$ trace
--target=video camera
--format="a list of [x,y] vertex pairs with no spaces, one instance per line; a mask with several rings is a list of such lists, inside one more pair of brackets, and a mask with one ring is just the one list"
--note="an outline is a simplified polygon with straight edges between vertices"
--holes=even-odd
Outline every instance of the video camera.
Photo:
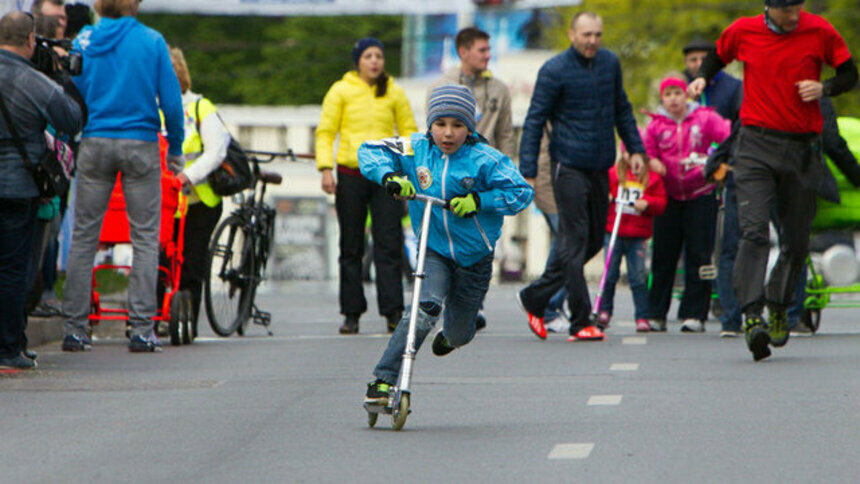
[[[32,60],[37,69],[53,79],[57,71],[60,70],[67,72],[70,76],[76,76],[81,74],[83,65],[83,59],[80,53],[72,50],[73,46],[71,41],[66,39],[51,39],[36,35],[36,45]],[[55,51],[53,47],[59,47],[67,52],[69,55],[62,56]]]

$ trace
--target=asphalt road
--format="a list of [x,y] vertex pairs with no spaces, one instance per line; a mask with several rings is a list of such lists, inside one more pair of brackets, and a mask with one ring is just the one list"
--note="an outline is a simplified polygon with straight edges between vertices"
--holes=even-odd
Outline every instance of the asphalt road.
[[860,309],[825,309],[820,335],[793,339],[769,359],[755,364],[741,339],[719,339],[717,323],[709,322],[706,334],[679,334],[677,322],[670,322],[668,334],[637,335],[633,329],[630,293],[619,287],[616,315],[605,343],[566,343],[562,334],[540,341],[529,332],[513,297],[518,286],[493,286],[486,305],[489,325],[470,345],[438,359],[425,347],[416,360],[411,415],[400,433],[390,430],[390,418],[382,415],[375,429],[369,429],[361,403],[370,372],[387,341],[381,316],[365,316],[358,336],[338,336],[336,285],[315,282],[265,286],[259,304],[274,313],[273,338],[253,326],[246,337],[217,338],[203,326],[204,336],[190,346],[166,348],[162,354],[129,354],[122,334],[99,327],[94,351],[83,354],[61,353],[57,342],[39,348],[39,370],[0,378],[1,483],[58,482],[586,482],[857,482],[860,422]]

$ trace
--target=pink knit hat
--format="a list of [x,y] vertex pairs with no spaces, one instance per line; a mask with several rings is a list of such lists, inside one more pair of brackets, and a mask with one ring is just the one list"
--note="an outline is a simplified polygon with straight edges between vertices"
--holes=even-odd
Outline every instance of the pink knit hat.
[[659,89],[660,96],[662,96],[665,89],[669,87],[679,87],[682,91],[686,91],[687,85],[684,80],[676,77],[669,76],[664,79],[661,83]]

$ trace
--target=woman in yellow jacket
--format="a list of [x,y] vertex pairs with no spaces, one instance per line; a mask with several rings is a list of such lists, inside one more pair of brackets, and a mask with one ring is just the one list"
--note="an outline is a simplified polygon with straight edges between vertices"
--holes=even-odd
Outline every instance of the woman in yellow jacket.
[[[334,194],[340,231],[340,288],[339,293],[340,309],[345,319],[339,330],[342,334],[357,334],[359,317],[367,310],[367,303],[363,293],[361,260],[365,249],[365,225],[369,206],[372,220],[371,229],[379,311],[386,319],[389,332],[393,331],[400,319],[404,308],[401,265],[402,261],[403,236],[400,221],[403,210],[402,203],[387,195],[382,187],[362,177],[358,168],[357,151],[363,141],[395,136],[409,136],[417,131],[410,105],[403,90],[385,73],[383,44],[378,40],[369,36],[356,42],[352,53],[357,69],[347,73],[329,89],[323,101],[321,119],[316,132],[316,163],[322,177],[322,190],[328,194]],[[333,144],[338,133],[340,135],[336,159],[337,180],[332,172],[334,165]]]
[[192,330],[195,338],[197,334],[197,323],[201,301],[201,294],[205,275],[209,241],[222,213],[221,197],[215,194],[206,181],[208,174],[218,168],[226,156],[230,135],[219,118],[214,104],[199,94],[192,92],[190,74],[182,51],[177,48],[170,48],[170,57],[180,84],[184,113],[184,132],[183,152],[186,162],[185,168],[176,176],[183,184],[183,191],[188,193],[188,207],[184,237],[183,262],[181,274],[180,289],[190,291],[192,302]]

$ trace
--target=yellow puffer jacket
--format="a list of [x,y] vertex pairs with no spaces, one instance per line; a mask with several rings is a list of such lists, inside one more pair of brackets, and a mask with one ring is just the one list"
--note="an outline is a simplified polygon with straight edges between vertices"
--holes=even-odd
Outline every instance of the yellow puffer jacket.
[[334,83],[323,100],[321,118],[316,133],[316,160],[318,170],[331,169],[334,161],[333,146],[336,135],[340,132],[340,138],[336,163],[349,168],[358,169],[357,152],[362,142],[394,136],[396,131],[397,136],[409,137],[417,131],[412,110],[404,91],[389,78],[386,94],[380,98],[375,96],[376,87],[369,85],[361,79],[356,71],[350,71],[340,80]]

